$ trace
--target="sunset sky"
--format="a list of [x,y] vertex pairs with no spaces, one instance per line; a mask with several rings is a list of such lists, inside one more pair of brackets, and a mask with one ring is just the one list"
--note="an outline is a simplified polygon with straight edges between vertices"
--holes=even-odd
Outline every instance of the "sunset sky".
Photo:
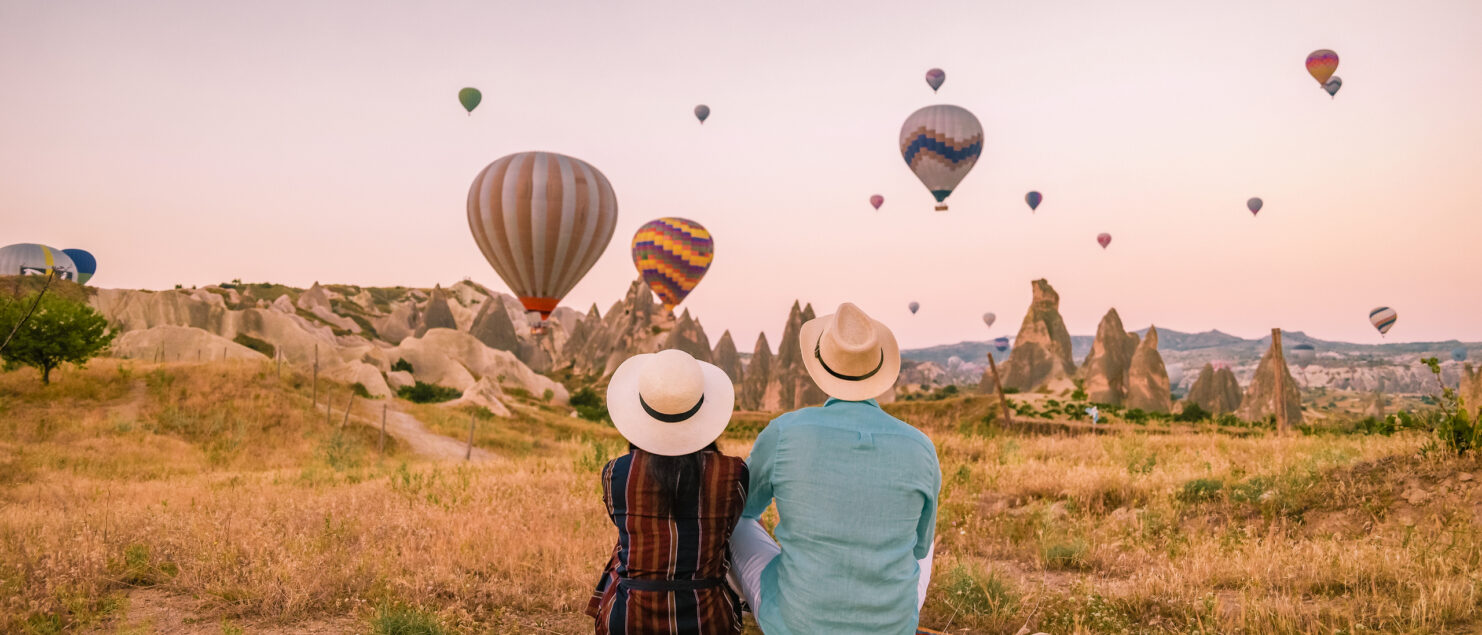
[[[700,317],[713,340],[728,328],[745,351],[763,329],[774,344],[793,299],[812,302],[821,314],[848,299],[893,327],[907,348],[1014,334],[1030,298],[1030,279],[1046,277],[1062,296],[1061,310],[1073,334],[1091,334],[1105,309],[1116,306],[1128,328],[1213,329],[1255,338],[1278,326],[1329,339],[1379,343],[1366,314],[1380,304],[1400,312],[1387,341],[1482,338],[1482,5],[1478,2],[1040,2],[234,2],[55,2],[0,0],[0,240],[87,248],[99,258],[96,286],[156,289],[229,280],[427,286],[469,278],[506,291],[471,239],[464,210],[468,185],[484,165],[513,151],[548,150],[583,158],[610,178],[620,205],[616,235],[602,259],[566,299],[568,306],[609,308],[636,276],[628,244],[638,225],[662,215],[695,219],[716,234],[715,265],[684,306]],[[900,157],[896,136],[911,111],[938,102],[973,110],[985,127],[986,152],[941,213]],[[1320,47],[1338,51],[1343,88],[1332,100],[1304,70],[1305,55]],[[464,85],[482,89],[485,103],[467,117],[455,97]],[[947,71],[946,83],[935,96],[922,77],[934,65]],[[1022,200],[1031,188],[1046,196],[1036,214]],[[699,102],[714,111],[702,127],[690,112]],[[1257,219],[1244,206],[1251,195],[1266,200]],[[1115,236],[1107,251],[1094,242],[1102,230]],[[887,198],[879,213],[867,204],[875,192]],[[979,320],[985,310],[999,314],[992,330]]]

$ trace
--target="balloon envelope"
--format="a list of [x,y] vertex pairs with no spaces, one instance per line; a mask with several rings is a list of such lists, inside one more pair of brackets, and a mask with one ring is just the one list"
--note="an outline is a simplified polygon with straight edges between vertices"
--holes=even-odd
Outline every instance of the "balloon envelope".
[[1334,51],[1326,49],[1321,49],[1311,52],[1305,62],[1309,74],[1320,84],[1325,84],[1335,72],[1339,62],[1338,56]]
[[919,302],[913,301],[909,303],[908,307],[911,313],[914,314],[919,310],[920,306]]
[[632,244],[632,256],[636,267],[644,280],[661,300],[666,308],[672,311],[696,287],[707,271],[713,259],[714,249],[712,235],[696,221],[673,217],[665,217],[645,223],[635,234]]
[[991,327],[996,320],[996,315],[991,312],[987,312],[983,314],[982,319],[986,326]]
[[19,275],[50,275],[54,270],[58,279],[76,280],[76,266],[69,256],[60,250],[40,244],[20,243],[0,248],[0,275],[12,276]]
[[1371,323],[1382,335],[1387,333],[1393,326],[1397,320],[1397,312],[1389,307],[1377,307],[1371,311],[1369,316]]
[[1001,353],[1009,349],[1010,341],[1007,337],[999,337],[994,340],[994,345],[997,351]]
[[919,109],[907,118],[900,131],[900,148],[905,162],[937,200],[936,211],[947,211],[945,200],[973,167],[981,154],[983,147],[983,130],[977,118],[968,110],[952,105],[934,105]]
[[469,114],[481,103],[482,96],[480,91],[475,88],[467,87],[460,90],[458,94],[458,98],[460,103]]
[[1316,352],[1315,347],[1309,344],[1299,344],[1292,347],[1291,352],[1292,359],[1298,364],[1304,366],[1309,364],[1315,360]]
[[1451,350],[1451,355],[1454,361],[1461,362],[1465,361],[1468,356],[1468,352],[1466,348],[1462,347],[1458,347]]
[[1263,206],[1263,202],[1261,198],[1257,197],[1252,197],[1247,202],[1247,206],[1250,212],[1254,215],[1258,213]]
[[870,197],[870,203],[877,211],[883,205],[884,201],[884,197],[877,194]]
[[90,253],[82,249],[71,248],[62,250],[73,262],[76,268],[76,281],[80,284],[86,284],[96,272],[96,258]]
[[1340,77],[1335,76],[1323,83],[1323,88],[1331,97],[1336,95],[1337,92],[1341,89],[1342,81]]
[[1041,193],[1037,191],[1031,191],[1026,194],[1025,199],[1032,211],[1037,210],[1038,205],[1041,203],[1042,199]]
[[945,74],[943,70],[938,68],[932,68],[927,71],[925,75],[925,80],[935,93],[945,81]]
[[1100,233],[1097,237],[1097,241],[1103,249],[1107,248],[1110,243],[1112,239],[1111,235],[1108,233]]
[[611,184],[599,170],[579,159],[549,152],[523,152],[505,156],[488,165],[475,178],[468,193],[467,208],[470,230],[483,255],[529,311],[539,312],[543,321],[594,264],[611,241],[619,209]]
[[694,114],[701,124],[703,124],[710,114],[710,109],[707,105],[701,104],[694,107]]

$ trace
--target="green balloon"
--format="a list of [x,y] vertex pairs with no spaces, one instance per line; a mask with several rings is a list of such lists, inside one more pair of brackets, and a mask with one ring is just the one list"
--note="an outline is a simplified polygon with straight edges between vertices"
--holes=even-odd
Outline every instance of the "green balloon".
[[459,101],[466,110],[470,113],[480,104],[482,97],[481,92],[477,89],[469,87],[460,90],[458,96]]

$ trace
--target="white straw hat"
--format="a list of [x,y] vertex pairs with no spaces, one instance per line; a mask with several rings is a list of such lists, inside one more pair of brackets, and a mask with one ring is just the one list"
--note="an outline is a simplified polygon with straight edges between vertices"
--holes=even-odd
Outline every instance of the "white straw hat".
[[799,336],[804,365],[815,383],[829,396],[846,401],[860,401],[875,398],[890,390],[899,375],[900,365],[899,347],[891,331],[882,323],[872,319],[851,302],[839,305],[836,313],[819,317],[802,325]]
[[668,456],[686,455],[701,450],[717,439],[727,426],[734,406],[734,386],[724,371],[714,365],[698,361],[683,351],[671,349],[652,354],[636,355],[623,362],[613,374],[607,390],[607,407],[617,430],[632,444],[650,453]]

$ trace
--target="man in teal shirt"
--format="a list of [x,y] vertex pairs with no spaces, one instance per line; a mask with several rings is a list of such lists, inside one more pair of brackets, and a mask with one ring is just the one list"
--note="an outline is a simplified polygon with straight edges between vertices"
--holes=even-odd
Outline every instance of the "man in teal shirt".
[[[763,631],[769,635],[829,633],[914,633],[929,577],[937,502],[942,477],[933,444],[922,432],[884,412],[873,398],[890,389],[899,373],[899,349],[889,329],[847,302],[835,313],[803,324],[800,335],[804,362],[813,380],[831,397],[823,407],[804,409],[778,417],[758,436],[749,458],[750,488],[743,518],[733,535],[731,544],[736,575]],[[775,498],[779,516],[775,544],[756,520]]]

